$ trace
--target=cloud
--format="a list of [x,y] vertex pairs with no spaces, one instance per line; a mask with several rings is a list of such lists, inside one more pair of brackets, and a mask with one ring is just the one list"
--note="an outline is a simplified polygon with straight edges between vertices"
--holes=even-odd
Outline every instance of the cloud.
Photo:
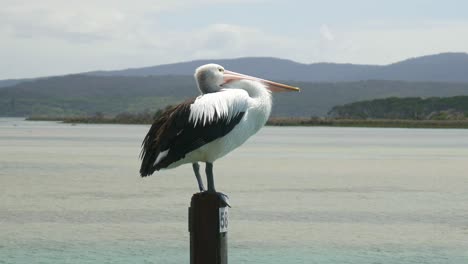
[[329,41],[333,41],[335,38],[329,27],[325,24],[322,24],[320,28],[320,33],[323,38]]
[[160,31],[156,34],[137,33],[132,37],[139,40],[129,45],[137,43],[138,47],[134,49],[145,54],[147,59],[153,58],[153,65],[156,58],[165,62],[183,61],[194,59],[204,59],[227,58],[249,56],[270,56],[273,54],[279,54],[276,56],[286,56],[294,45],[296,40],[288,39],[278,35],[268,33],[258,28],[228,24],[218,23],[199,28],[189,32],[182,30]]
[[[125,14],[117,8],[102,6],[95,6],[91,8],[85,5],[77,4],[80,2],[52,1],[35,1],[27,4],[22,1],[15,2],[0,9],[0,29],[7,29],[7,33],[15,37],[30,38],[53,38],[73,41],[82,39],[86,40],[101,39],[108,38],[120,26],[125,25]],[[41,5],[45,2],[49,2],[51,4]]]
[[343,38],[353,47],[350,51],[340,55],[341,59],[351,62],[357,62],[362,61],[365,57],[365,63],[380,64],[384,64],[393,63],[411,57],[451,51],[460,52],[468,52],[468,21],[423,21],[419,23],[409,23],[401,22],[397,25],[391,21],[380,21],[379,23],[375,23],[371,26],[342,32]]
[[267,33],[255,27],[245,27],[236,25],[224,24],[213,24],[194,32],[190,36],[184,35],[179,35],[178,38],[190,37],[192,41],[186,48],[194,58],[213,58],[230,57],[253,56],[268,56],[276,50],[281,50],[281,47],[289,47],[293,44],[284,38],[276,35]]
[[[204,0],[192,1],[174,0],[170,1],[164,0],[141,0],[137,1],[115,0],[103,0],[95,1],[91,0],[73,1],[51,0],[32,1],[22,0],[0,0],[0,33],[4,33],[18,37],[31,38],[41,38],[48,37],[70,41],[88,41],[117,38],[127,35],[131,35],[136,31],[158,25],[158,19],[161,14],[183,9],[198,8],[215,5],[226,4],[244,3],[249,1],[243,0]],[[147,30],[149,34],[153,30]]]

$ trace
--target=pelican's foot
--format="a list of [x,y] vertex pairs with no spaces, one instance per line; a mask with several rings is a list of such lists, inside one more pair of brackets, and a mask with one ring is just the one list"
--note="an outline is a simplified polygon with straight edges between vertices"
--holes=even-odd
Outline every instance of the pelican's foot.
[[228,195],[224,194],[225,193],[217,192],[209,189],[207,190],[200,191],[200,193],[205,193],[203,192],[217,194],[218,196],[222,201],[224,206],[232,207],[231,206],[229,200],[229,199]]
[[229,198],[226,194],[219,192],[217,192],[218,195],[224,203],[224,205],[225,205],[229,207],[231,207],[230,203]]

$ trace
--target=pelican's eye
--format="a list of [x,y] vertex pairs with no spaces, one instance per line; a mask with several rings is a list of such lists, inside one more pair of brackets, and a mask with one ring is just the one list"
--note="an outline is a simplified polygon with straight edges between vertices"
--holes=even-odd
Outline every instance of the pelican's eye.
[[224,69],[222,68],[218,68],[219,73],[220,72],[224,72]]

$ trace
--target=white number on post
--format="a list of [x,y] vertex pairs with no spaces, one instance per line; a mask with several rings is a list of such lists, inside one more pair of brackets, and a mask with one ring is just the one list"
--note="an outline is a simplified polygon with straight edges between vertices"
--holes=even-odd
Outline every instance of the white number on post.
[[220,208],[219,209],[219,219],[220,233],[227,232],[228,230],[228,207],[222,207]]

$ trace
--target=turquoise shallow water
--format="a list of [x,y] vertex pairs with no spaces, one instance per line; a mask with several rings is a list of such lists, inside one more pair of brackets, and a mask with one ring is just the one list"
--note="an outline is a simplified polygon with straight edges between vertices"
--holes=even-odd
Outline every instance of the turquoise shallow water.
[[[333,128],[279,128],[267,127],[240,148],[215,164],[216,181],[218,189],[230,195],[234,207],[230,210],[229,249],[229,263],[468,263],[468,130]],[[72,125],[49,122],[27,122],[17,119],[0,119],[0,263],[189,263],[187,207],[192,193],[196,191],[196,182],[188,165],[142,179],[137,174],[139,145],[149,126],[99,125]]]

